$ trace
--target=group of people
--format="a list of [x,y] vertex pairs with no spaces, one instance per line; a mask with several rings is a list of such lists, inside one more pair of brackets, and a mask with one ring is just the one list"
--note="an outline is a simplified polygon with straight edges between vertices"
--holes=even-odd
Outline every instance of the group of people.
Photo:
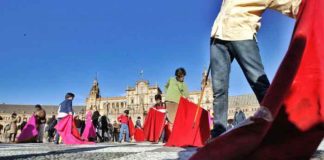
[[[3,137],[5,142],[8,142],[13,143],[17,141],[17,134],[22,132],[22,131],[27,124],[27,118],[25,117],[23,117],[23,119],[14,112],[13,114],[12,112],[8,125],[7,123],[3,129],[3,133],[4,135]],[[31,140],[31,142],[43,143],[41,142],[43,142],[45,127],[46,123],[46,113],[44,109],[43,109],[41,105],[37,104],[36,106],[35,104],[35,109],[34,114],[36,119],[35,122],[35,126],[39,132],[38,136]]]
[[[36,105],[34,115],[36,119],[36,127],[38,131],[38,135],[30,142],[43,142],[44,132],[46,133],[48,142],[53,142],[56,144],[60,144],[60,136],[55,127],[62,119],[68,115],[73,115],[73,121],[80,135],[82,135],[86,127],[86,123],[87,119],[80,119],[79,115],[75,115],[73,111],[72,102],[75,96],[72,92],[65,95],[65,100],[59,105],[57,115],[52,115],[52,117],[46,120],[46,112],[41,105]],[[129,110],[125,110],[112,124],[107,116],[108,115],[102,115],[97,111],[92,112],[90,120],[95,132],[95,136],[91,136],[85,139],[90,141],[103,142],[122,142],[123,140],[130,143],[130,121]],[[171,130],[175,119],[179,103],[180,97],[189,98],[188,87],[184,81],[186,74],[186,70],[183,68],[178,68],[175,72],[175,76],[170,78],[165,86],[166,95],[163,103],[161,94],[157,94],[155,97],[156,104],[152,106],[155,110],[164,114],[163,125],[168,124]],[[15,138],[17,134],[18,127],[17,124],[20,120],[14,112],[9,126],[8,124],[5,128],[8,133],[10,142],[15,142]],[[239,122],[245,119],[244,112],[237,110],[238,111],[234,118],[235,119],[234,123],[227,123],[227,128],[231,128]],[[141,117],[137,117],[136,123],[133,127],[144,130],[144,126],[142,124]],[[159,141],[165,142],[165,129],[163,128],[160,134]],[[19,127],[22,131],[28,120],[24,118],[23,122]],[[241,119],[237,119],[238,116]],[[143,120],[145,120],[144,116]]]

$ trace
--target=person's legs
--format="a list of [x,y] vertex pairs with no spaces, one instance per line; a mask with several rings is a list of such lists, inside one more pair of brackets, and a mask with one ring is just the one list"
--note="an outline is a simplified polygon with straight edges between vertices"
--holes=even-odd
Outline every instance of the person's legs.
[[37,142],[42,143],[43,142],[44,130],[45,124],[40,124],[38,129],[38,133]]
[[214,117],[214,125],[221,125],[225,127],[227,122],[228,110],[228,96],[229,80],[229,76],[231,65],[231,63],[233,59],[233,57],[229,50],[227,45],[228,43],[227,41],[217,40],[213,40],[212,38],[210,46],[210,58],[211,72],[213,91],[213,95],[214,99],[213,103]]
[[121,124],[121,126],[119,136],[119,142],[121,142],[123,138],[123,135],[125,128],[126,125],[125,124]]
[[120,133],[121,132],[116,132],[115,137],[115,141],[118,142],[118,138],[120,137],[118,137]]
[[168,113],[167,112],[169,120],[171,123],[174,123],[175,118],[178,107],[178,104],[174,102],[166,102],[166,109]]
[[14,143],[17,136],[17,133],[14,133],[13,141]]
[[159,141],[162,141],[160,142],[164,143],[165,135],[165,128],[163,128]]
[[129,128],[128,125],[125,125],[125,130],[126,142],[130,142],[129,132]]
[[265,73],[260,54],[258,46],[256,40],[245,40],[243,41],[235,41],[231,42],[231,49],[234,50],[235,54],[235,58],[242,69],[244,74],[248,81],[258,100],[260,104],[262,100],[266,93],[266,92],[270,85],[269,81]]
[[[59,140],[60,136],[58,132],[56,130],[55,137],[54,143],[56,144],[59,144]],[[60,122],[61,118],[58,118],[57,120],[57,124]]]
[[12,139],[13,133],[9,133],[9,142],[13,142]]

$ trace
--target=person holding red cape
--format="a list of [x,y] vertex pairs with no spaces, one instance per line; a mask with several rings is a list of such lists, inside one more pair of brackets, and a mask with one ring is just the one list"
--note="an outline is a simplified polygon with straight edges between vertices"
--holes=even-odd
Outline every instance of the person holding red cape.
[[134,125],[130,117],[129,116],[129,110],[125,110],[124,113],[125,114],[122,114],[117,118],[118,120],[121,124],[119,138],[119,142],[121,143],[123,139],[123,135],[125,132],[125,140],[126,142],[130,142],[130,138],[134,135],[135,130]]
[[[247,159],[251,160],[258,159],[283,159],[287,160],[304,159],[310,159],[323,139],[324,135],[324,107],[322,106],[324,101],[324,61],[322,57],[324,56],[324,0],[303,0],[300,4],[295,27],[289,48],[287,53],[277,72],[275,77],[261,104],[262,107],[256,112],[254,116],[248,119],[232,130],[222,135],[202,148],[200,148],[196,154],[191,157],[191,160],[226,159]],[[295,1],[286,1],[288,5]],[[281,8],[293,8],[288,6]]]

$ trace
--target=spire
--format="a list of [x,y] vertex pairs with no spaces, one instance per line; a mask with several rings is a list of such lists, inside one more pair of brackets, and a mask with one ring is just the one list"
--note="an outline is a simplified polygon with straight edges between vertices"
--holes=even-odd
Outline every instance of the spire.
[[98,73],[97,71],[95,76],[93,85],[98,85]]
[[142,69],[140,72],[140,79],[143,80],[144,80],[144,71]]

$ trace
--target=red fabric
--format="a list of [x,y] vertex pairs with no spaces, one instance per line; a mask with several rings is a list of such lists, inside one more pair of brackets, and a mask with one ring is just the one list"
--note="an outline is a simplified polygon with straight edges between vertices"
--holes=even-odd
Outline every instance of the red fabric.
[[184,98],[181,97],[176,115],[172,132],[166,145],[167,146],[178,146],[182,147],[187,146],[195,146],[200,147],[204,145],[210,134],[210,130],[208,116],[208,112],[202,108],[200,108],[198,114],[196,123],[194,126],[194,119],[196,112],[198,106]]
[[168,123],[167,123],[164,128],[165,132],[165,138],[164,136],[165,141],[169,141],[168,140],[171,134],[171,129],[170,125],[172,124]]
[[30,142],[32,140],[36,137],[38,136],[38,131],[36,125],[36,119],[35,115],[32,115],[25,126],[24,127],[21,133],[17,138],[18,143],[26,142]]
[[144,133],[143,129],[139,128],[135,128],[135,131],[134,138],[136,142],[143,142],[145,139]]
[[165,123],[165,113],[159,111],[153,108],[150,108],[150,109],[144,123],[144,129],[145,139],[151,142],[158,142],[163,130]]
[[134,124],[130,116],[128,121],[129,133],[129,137],[132,138],[133,137],[135,133],[135,129]]
[[268,108],[272,114],[274,121],[270,122],[257,118],[251,119],[255,121],[253,124],[241,127],[221,136],[198,151],[190,160],[227,159],[247,159],[251,160],[256,159],[309,159],[313,155],[324,136],[323,121],[324,123],[324,108],[322,105],[324,102],[324,87],[322,83],[324,82],[324,29],[324,0],[303,0],[302,4],[300,8],[295,28],[289,49],[261,105]]
[[92,139],[96,138],[96,133],[95,128],[92,122],[92,112],[90,111],[88,111],[86,117],[85,128],[82,135],[82,138],[88,140],[92,138],[94,138]]
[[78,131],[73,122],[73,116],[71,115],[69,115],[60,120],[60,121],[55,127],[55,128],[61,137],[63,141],[64,144],[95,144],[92,142],[90,142],[82,140]]
[[125,124],[128,124],[128,121],[129,117],[124,115],[123,113],[122,115],[121,115],[118,117],[118,121]]

